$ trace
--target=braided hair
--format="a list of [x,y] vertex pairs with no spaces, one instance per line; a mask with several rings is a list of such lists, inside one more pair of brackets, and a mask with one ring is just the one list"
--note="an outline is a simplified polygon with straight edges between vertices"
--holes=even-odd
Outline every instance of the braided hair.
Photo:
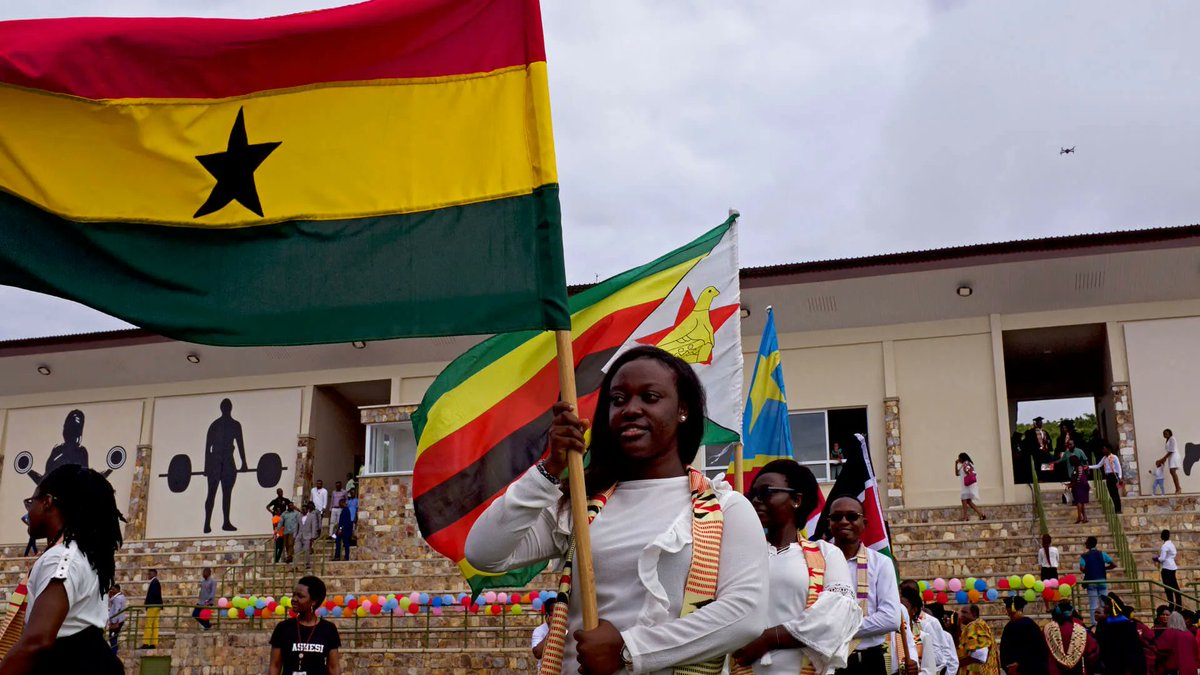
[[115,569],[115,553],[123,543],[120,523],[126,520],[117,507],[113,487],[105,477],[97,471],[77,465],[65,465],[54,470],[43,479],[38,488],[39,496],[51,495],[62,517],[63,528],[60,534],[63,544],[75,543],[97,573],[99,580],[99,589],[102,596],[114,585]]

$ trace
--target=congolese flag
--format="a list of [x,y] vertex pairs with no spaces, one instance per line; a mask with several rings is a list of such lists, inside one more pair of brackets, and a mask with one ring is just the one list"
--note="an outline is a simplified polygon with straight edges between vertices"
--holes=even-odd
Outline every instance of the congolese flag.
[[[421,533],[433,548],[457,563],[473,589],[522,586],[535,576],[545,565],[488,576],[472,568],[464,559],[464,544],[470,528],[485,508],[545,453],[553,403],[559,399],[555,341],[551,333],[529,331],[492,337],[453,361],[434,381],[413,418],[418,445],[413,482],[414,505]],[[606,366],[622,351],[639,344],[658,345],[694,365],[708,396],[705,444],[736,442],[740,428],[742,367],[739,306],[740,300],[735,219],[731,218],[697,240],[650,263],[604,281],[569,298],[580,416],[591,419]]]
[[73,299],[176,339],[224,345],[291,344],[569,327],[555,162],[540,11],[536,0],[377,0],[347,7],[265,19],[88,18],[0,22],[0,282]]

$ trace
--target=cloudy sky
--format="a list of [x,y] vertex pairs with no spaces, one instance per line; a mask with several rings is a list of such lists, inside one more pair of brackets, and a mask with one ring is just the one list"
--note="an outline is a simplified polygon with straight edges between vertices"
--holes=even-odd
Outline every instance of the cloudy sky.
[[[723,220],[730,206],[742,212],[742,264],[752,266],[1012,239],[1200,222],[1200,90],[1200,63],[1193,50],[1200,3],[1153,3],[930,0],[926,2],[683,2],[543,0],[569,277],[574,282],[593,281],[657,256]],[[262,16],[336,5],[337,1],[202,0],[0,0],[0,19],[84,15],[153,15]],[[72,303],[0,286],[0,339],[110,329],[123,323]],[[1063,145],[1078,147],[1075,155],[1058,155]]]

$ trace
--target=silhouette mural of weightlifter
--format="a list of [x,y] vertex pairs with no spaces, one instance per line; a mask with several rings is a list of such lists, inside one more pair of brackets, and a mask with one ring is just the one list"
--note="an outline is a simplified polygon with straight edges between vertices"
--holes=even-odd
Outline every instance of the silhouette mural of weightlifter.
[[51,451],[46,463],[44,475],[31,468],[28,472],[35,484],[40,484],[44,476],[61,466],[72,465],[78,465],[87,468],[89,464],[88,450],[81,445],[85,416],[81,410],[76,409],[70,411],[65,418],[62,431],[63,443],[55,446]]
[[222,505],[224,522],[221,528],[225,531],[237,531],[230,520],[230,505],[232,489],[238,473],[234,456],[234,444],[236,443],[241,462],[241,472],[248,471],[245,448],[241,424],[231,416],[233,406],[230,399],[226,398],[220,402],[221,416],[210,424],[205,442],[204,473],[209,483],[205,503],[205,516],[204,533],[211,533],[211,517],[218,485],[222,491]]

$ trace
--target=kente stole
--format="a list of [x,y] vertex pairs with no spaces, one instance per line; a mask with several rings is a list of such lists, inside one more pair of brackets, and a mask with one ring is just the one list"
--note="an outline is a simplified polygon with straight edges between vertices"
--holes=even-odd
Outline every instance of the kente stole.
[[[688,467],[689,486],[692,498],[692,558],[685,584],[680,619],[687,616],[715,599],[723,528],[723,513],[710,481],[703,474],[692,467]],[[559,603],[555,607],[549,625],[550,629],[542,659],[542,673],[562,673],[575,547],[574,536],[570,541],[558,590]],[[677,675],[716,675],[722,672],[725,656],[720,656],[701,663],[679,666],[672,671]],[[588,521],[589,525],[601,511],[618,486],[615,485],[604,492],[591,497],[588,502]]]
[[1043,628],[1052,658],[1064,668],[1073,669],[1080,661],[1084,655],[1087,642],[1087,633],[1078,626],[1073,626],[1069,645],[1064,648],[1061,628],[1058,624],[1051,622]]
[[[805,609],[811,608],[824,588],[824,580],[826,561],[823,553],[817,543],[806,539],[800,536],[798,542],[802,548],[809,574],[809,582],[806,597]],[[730,675],[747,675],[752,673],[752,667],[740,666],[731,662]],[[801,675],[815,675],[815,667],[806,659],[802,659]]]
[[24,618],[27,608],[27,594],[28,574],[23,579],[9,595],[7,611],[0,628],[0,654],[6,654],[17,642],[23,632]]

